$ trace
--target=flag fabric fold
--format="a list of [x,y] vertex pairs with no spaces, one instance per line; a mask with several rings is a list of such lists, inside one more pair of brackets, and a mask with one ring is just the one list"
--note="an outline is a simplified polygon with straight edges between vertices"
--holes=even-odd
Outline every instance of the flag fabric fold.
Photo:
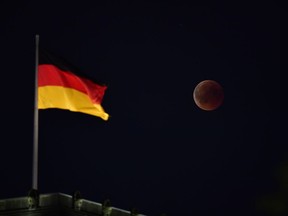
[[68,110],[76,112],[80,112],[102,118],[104,120],[108,120],[109,114],[106,113],[101,104],[107,87],[102,85],[100,85],[85,77],[75,73],[75,68],[67,66],[67,62],[62,61],[46,51],[41,50],[39,55],[38,74],[38,109],[42,109],[55,108]]

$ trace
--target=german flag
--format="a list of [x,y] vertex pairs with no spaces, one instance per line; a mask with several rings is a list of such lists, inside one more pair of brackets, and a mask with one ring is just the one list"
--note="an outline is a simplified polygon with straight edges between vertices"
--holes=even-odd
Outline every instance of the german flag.
[[45,50],[41,49],[39,53],[38,76],[38,109],[44,109],[55,108],[68,110],[88,114],[102,118],[104,120],[108,120],[109,116],[104,110],[101,104],[107,86],[97,84],[91,80],[78,74],[76,68],[64,60],[59,58]]

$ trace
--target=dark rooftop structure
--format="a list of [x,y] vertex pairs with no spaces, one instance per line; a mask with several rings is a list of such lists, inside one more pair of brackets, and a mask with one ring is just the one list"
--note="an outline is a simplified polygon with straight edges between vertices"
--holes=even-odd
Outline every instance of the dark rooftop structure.
[[106,200],[102,203],[93,202],[82,198],[80,192],[75,192],[73,196],[61,193],[42,194],[38,195],[36,191],[31,190],[26,197],[22,197],[3,199],[0,200],[0,215],[11,216],[65,216],[79,216],[83,215],[88,216],[145,216],[145,215],[137,213],[135,209],[129,211],[121,209],[111,206],[110,200]]

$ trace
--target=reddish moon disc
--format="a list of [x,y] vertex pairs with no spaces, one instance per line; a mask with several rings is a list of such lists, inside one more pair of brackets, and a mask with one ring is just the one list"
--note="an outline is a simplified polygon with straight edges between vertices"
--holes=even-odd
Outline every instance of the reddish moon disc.
[[222,86],[217,82],[213,80],[205,80],[201,82],[195,87],[193,94],[193,98],[197,106],[202,109],[207,111],[211,111],[217,109],[222,103],[224,99],[224,94]]

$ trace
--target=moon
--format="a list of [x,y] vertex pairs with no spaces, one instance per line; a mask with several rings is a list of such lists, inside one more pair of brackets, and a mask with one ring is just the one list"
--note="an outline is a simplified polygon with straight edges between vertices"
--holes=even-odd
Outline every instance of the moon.
[[203,110],[210,111],[217,109],[223,102],[224,98],[224,92],[222,86],[217,82],[213,80],[204,80],[197,84],[194,90],[193,94],[193,98],[196,104],[199,108]]

